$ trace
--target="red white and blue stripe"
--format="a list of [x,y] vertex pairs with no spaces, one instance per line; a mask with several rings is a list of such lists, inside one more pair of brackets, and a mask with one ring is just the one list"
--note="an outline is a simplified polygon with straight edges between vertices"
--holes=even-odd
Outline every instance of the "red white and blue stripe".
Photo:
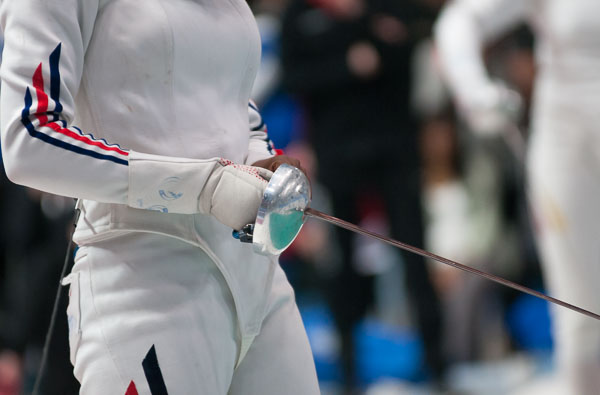
[[60,101],[60,92],[61,80],[59,68],[61,49],[60,43],[51,54],[49,58],[50,80],[50,97],[46,92],[45,86],[43,64],[39,64],[32,77],[32,86],[26,89],[24,101],[25,105],[22,112],[21,121],[31,137],[39,139],[47,143],[72,152],[101,160],[105,160],[127,166],[128,151],[115,144],[109,144],[105,140],[96,138],[90,134],[85,134],[77,127],[68,127],[66,121],[61,119],[63,107]]
[[[152,395],[168,395],[167,388],[160,368],[156,351],[155,345],[152,345],[142,362],[142,366],[151,394]],[[125,395],[139,395],[135,382],[131,380],[126,390]]]
[[257,106],[251,99],[248,103],[249,110],[250,130],[251,134],[259,132],[264,134],[263,140],[269,153],[273,155],[283,155],[283,151],[280,149],[276,149],[272,141],[268,135],[267,127]]

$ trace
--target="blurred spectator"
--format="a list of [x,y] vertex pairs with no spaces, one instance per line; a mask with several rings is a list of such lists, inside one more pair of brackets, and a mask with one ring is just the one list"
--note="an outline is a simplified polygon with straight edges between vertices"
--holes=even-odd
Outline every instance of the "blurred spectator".
[[[419,45],[414,62],[415,89],[413,95],[413,105],[422,120],[421,142],[424,178],[424,206],[426,214],[426,248],[435,253],[480,269],[517,280],[523,271],[523,262],[529,260],[523,254],[520,238],[529,231],[518,222],[522,216],[514,209],[523,198],[513,186],[517,182],[513,167],[502,165],[503,162],[514,163],[506,151],[472,138],[456,120],[444,82],[436,65],[435,51],[429,39]],[[504,322],[507,301],[505,295],[512,294],[486,280],[438,263],[431,263],[431,271],[438,291],[442,297],[445,320],[444,349],[451,363],[504,357],[511,348]],[[508,39],[503,48],[494,51],[493,55],[505,59],[516,43]]]
[[[310,133],[309,140],[315,151],[318,164],[318,178],[329,190],[335,215],[352,222],[359,222],[361,202],[369,195],[379,195],[384,204],[392,237],[422,247],[423,237],[420,196],[421,185],[418,146],[418,127],[410,112],[411,60],[415,43],[427,33],[427,22],[433,18],[418,2],[390,0],[367,1],[359,0],[293,0],[284,16],[282,31],[282,55],[284,82],[287,88],[301,98],[307,113]],[[336,233],[341,247],[342,265],[331,279],[327,290],[342,342],[342,361],[346,388],[350,391],[356,380],[353,329],[372,304],[373,292],[372,276],[361,272],[353,264],[353,235],[345,230]],[[419,256],[404,254],[407,285],[411,301],[415,307],[416,323],[425,343],[426,359],[433,380],[441,380],[444,368],[440,345],[441,318],[438,300],[429,279],[427,268]]]
[[[501,184],[487,165],[474,157],[467,161],[459,155],[456,125],[451,114],[443,114],[425,121],[422,132],[422,142],[424,181],[424,206],[426,213],[426,247],[432,252],[482,270],[509,275],[505,265],[518,259],[516,248],[515,232],[511,231],[503,217],[498,191]],[[436,288],[442,297],[445,316],[444,349],[450,362],[461,362],[503,357],[509,350],[508,338],[503,324],[504,310],[500,296],[502,290],[489,281],[436,262],[431,262],[431,270]],[[464,169],[465,165],[471,166],[479,161],[478,169],[472,167]]]

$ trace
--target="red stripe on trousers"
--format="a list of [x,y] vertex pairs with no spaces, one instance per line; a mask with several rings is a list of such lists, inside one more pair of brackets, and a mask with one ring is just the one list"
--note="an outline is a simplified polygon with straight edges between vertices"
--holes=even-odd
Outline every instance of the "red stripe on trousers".
[[131,381],[125,393],[125,395],[139,395],[136,387],[134,382],[132,381]]

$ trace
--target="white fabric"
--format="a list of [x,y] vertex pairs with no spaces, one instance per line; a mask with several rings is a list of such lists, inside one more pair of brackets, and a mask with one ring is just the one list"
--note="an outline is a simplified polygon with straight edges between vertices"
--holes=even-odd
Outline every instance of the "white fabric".
[[[319,393],[315,370],[307,338],[294,299],[293,291],[280,267],[271,262],[273,273],[259,302],[261,330],[251,337],[241,335],[235,312],[236,302],[222,274],[202,248],[170,237],[141,233],[131,233],[126,236],[80,248],[77,253],[75,266],[68,280],[70,287],[69,317],[71,354],[76,376],[82,384],[81,393],[86,395],[105,394],[124,394],[132,381],[140,395],[151,394],[142,363],[151,346],[155,347],[159,366],[168,394],[226,395],[259,394],[272,395],[287,394],[310,395]],[[248,350],[243,360],[241,355],[244,347]],[[265,264],[247,262],[250,266]]]
[[193,161],[176,158],[166,158],[162,156],[138,153],[130,150],[129,157],[129,190],[128,205],[135,208],[153,210],[168,213],[194,214],[200,212],[208,214],[209,210],[200,211],[199,198],[203,191],[206,184],[211,177],[218,177],[215,170],[222,168],[219,162],[219,158]]
[[[600,134],[597,128],[600,118],[597,110],[590,108],[583,110],[576,105],[562,107],[536,118],[535,133],[531,142],[529,159],[530,201],[534,213],[538,244],[548,290],[551,295],[594,312],[600,313],[600,299],[598,295],[598,283],[600,279],[600,208],[597,203],[600,196]],[[559,372],[565,374],[568,382],[567,395],[596,395],[600,386],[600,323],[593,319],[553,305],[553,328]]]
[[[597,285],[600,280],[600,266],[598,245],[600,214],[597,202],[600,197],[598,174],[600,167],[600,137],[597,105],[600,101],[600,26],[596,17],[600,14],[600,2],[593,0],[458,0],[450,3],[436,25],[436,39],[442,64],[452,88],[461,104],[473,102],[476,93],[490,83],[480,52],[481,45],[519,21],[529,21],[536,34],[536,54],[538,66],[533,113],[533,129],[528,160],[531,204],[536,215],[537,237],[549,294],[600,313]],[[600,324],[593,319],[553,306],[555,321],[554,325],[559,371],[564,374],[569,387],[569,394],[597,394],[600,386]]]
[[[472,262],[473,247],[468,244],[468,236],[470,227],[469,216],[469,197],[465,187],[459,180],[452,180],[442,183],[428,186],[424,192],[424,209],[427,215],[428,221],[425,234],[425,244],[428,250],[436,254],[461,262]],[[454,269],[445,265],[435,265],[436,270]]]

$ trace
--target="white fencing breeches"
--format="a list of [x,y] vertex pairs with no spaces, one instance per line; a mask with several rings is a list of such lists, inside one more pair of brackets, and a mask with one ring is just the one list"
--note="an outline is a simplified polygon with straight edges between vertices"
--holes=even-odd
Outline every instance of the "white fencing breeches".
[[[287,394],[310,395],[319,393],[314,364],[309,345],[294,298],[293,291],[280,267],[276,268],[271,291],[265,302],[265,313],[260,332],[250,344],[242,344],[234,302],[228,286],[219,270],[201,249],[172,237],[138,232],[79,248],[74,267],[66,282],[70,284],[69,315],[71,356],[76,378],[81,382],[81,393],[86,395],[107,394],[163,394],[252,395]],[[248,346],[247,352],[238,367],[240,353]]]
[[[531,205],[534,215],[538,244],[549,293],[553,296],[600,314],[600,117],[598,109],[587,110],[580,104],[554,106],[553,110],[537,114],[528,161]],[[553,306],[553,327],[558,368],[569,386],[570,395],[600,394],[600,322],[588,317],[560,307]],[[577,98],[564,98],[576,102]]]

